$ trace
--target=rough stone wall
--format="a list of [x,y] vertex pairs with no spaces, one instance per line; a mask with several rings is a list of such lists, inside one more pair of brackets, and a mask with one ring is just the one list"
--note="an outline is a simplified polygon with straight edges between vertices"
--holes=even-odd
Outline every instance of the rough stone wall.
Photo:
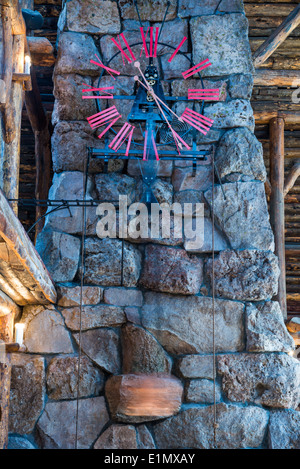
[[[153,189],[159,201],[203,201],[205,205],[205,242],[201,250],[192,251],[188,240],[156,240],[143,243],[125,240],[122,266],[122,241],[118,239],[102,240],[96,236],[97,210],[91,207],[87,212],[81,346],[82,351],[78,432],[80,448],[213,448],[213,398],[212,283],[211,206],[214,198],[216,226],[215,294],[216,400],[217,421],[216,444],[217,448],[299,448],[300,363],[287,354],[293,350],[293,342],[285,327],[278,303],[271,299],[276,294],[279,272],[264,190],[265,172],[261,146],[253,134],[254,122],[250,101],[252,86],[252,68],[246,21],[241,1],[207,0],[198,2],[172,0],[164,33],[176,46],[182,34],[189,36],[188,51],[196,64],[208,56],[214,65],[204,73],[206,87],[222,89],[220,102],[207,104],[205,115],[214,119],[213,129],[198,141],[200,148],[215,145],[217,168],[223,183],[224,197],[219,182],[211,185],[212,167],[200,167],[193,178],[191,166],[181,161],[160,163],[159,176]],[[56,306],[24,307],[22,321],[26,324],[25,339],[29,354],[15,356],[12,384],[10,431],[16,435],[11,444],[19,444],[19,436],[25,436],[24,445],[34,444],[44,448],[73,448],[75,444],[75,427],[80,311],[80,257],[82,226],[82,208],[72,208],[72,218],[66,209],[50,215],[36,245],[58,286],[59,300]],[[51,199],[83,199],[83,171],[87,145],[95,147],[100,145],[85,119],[95,111],[94,102],[82,103],[80,84],[93,84],[99,71],[88,61],[99,48],[105,60],[111,53],[109,37],[126,30],[131,39],[139,34],[133,2],[129,0],[116,1],[104,0],[91,1],[69,0],[62,12],[59,23],[58,56],[54,74],[55,91],[54,128],[52,143],[54,178],[49,195]],[[126,194],[131,202],[140,199],[140,173],[135,163],[110,162],[108,174],[103,172],[103,164],[98,161],[91,164],[86,197],[115,201],[119,194]],[[181,80],[182,65],[179,58],[171,63],[163,56],[165,92],[177,95],[187,94],[187,84]],[[140,408],[145,404],[137,390],[157,385],[157,405],[161,410],[160,416],[143,418],[141,413],[127,415],[123,408],[130,404]],[[140,9],[142,20],[162,21],[166,1],[144,1]],[[131,80],[126,75],[118,81],[119,93],[130,92]]]

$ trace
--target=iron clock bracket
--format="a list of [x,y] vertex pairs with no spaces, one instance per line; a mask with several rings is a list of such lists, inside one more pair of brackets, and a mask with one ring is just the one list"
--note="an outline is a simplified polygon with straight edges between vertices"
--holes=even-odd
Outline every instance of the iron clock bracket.
[[[222,191],[225,201],[226,197],[221,179],[214,160],[212,157],[212,152],[214,155],[214,148],[211,150],[199,150],[183,151],[180,156],[174,155],[174,151],[165,151],[160,154],[160,161],[176,161],[180,160],[192,162],[192,177],[196,176],[200,161],[203,165],[207,165],[213,163],[213,167]],[[91,147],[87,147],[88,153],[88,162],[91,158],[103,160],[105,165],[104,172],[107,172],[109,160],[130,160],[130,159],[142,162],[141,150],[130,150],[127,156],[125,154],[125,150],[116,152],[108,147],[108,142],[106,142],[104,150]]]

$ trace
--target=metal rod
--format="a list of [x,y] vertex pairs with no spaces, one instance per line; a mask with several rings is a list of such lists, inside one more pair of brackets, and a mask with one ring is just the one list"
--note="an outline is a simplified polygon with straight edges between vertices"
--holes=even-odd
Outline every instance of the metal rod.
[[[166,160],[172,160],[176,161],[180,160],[197,159],[203,159],[205,156],[210,154],[210,151],[202,150],[196,151],[190,150],[188,151],[182,151],[180,156],[174,156],[174,151],[165,151],[159,154],[160,158]],[[141,150],[130,150],[129,156],[125,156],[125,150],[116,152],[108,148],[106,149],[91,149],[91,157],[99,157],[103,156],[107,157],[108,154],[116,156],[114,159],[130,159],[131,156],[138,156],[142,160],[142,154]]]
[[143,29],[143,26],[140,15],[137,3],[137,0],[134,0],[134,2],[137,13],[140,24],[140,25]]
[[158,41],[159,41],[160,36],[164,26],[166,18],[170,4],[170,0],[169,2],[168,0],[166,9],[162,23],[162,25],[159,32]]

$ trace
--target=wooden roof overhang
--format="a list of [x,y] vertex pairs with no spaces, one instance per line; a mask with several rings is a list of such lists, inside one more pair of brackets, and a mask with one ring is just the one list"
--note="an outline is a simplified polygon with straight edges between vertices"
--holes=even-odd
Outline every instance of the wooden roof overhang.
[[45,266],[23,227],[6,199],[2,190],[0,190],[0,289],[6,294],[5,296],[0,294],[0,311],[2,306],[9,306],[9,301],[7,297],[11,298],[18,305],[55,303],[57,297],[54,284]]

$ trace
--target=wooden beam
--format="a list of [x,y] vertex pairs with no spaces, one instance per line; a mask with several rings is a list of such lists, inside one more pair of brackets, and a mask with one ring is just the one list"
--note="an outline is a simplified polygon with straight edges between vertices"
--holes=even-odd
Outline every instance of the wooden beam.
[[19,305],[23,306],[33,304],[45,303],[45,298],[36,284],[32,281],[32,277],[29,276],[27,272],[23,267],[19,260],[11,249],[9,249],[6,243],[2,242],[0,245],[0,288]]
[[0,0],[0,5],[7,8],[11,9],[12,15],[11,13],[12,21],[12,31],[13,35],[21,35],[26,34],[26,27],[24,19],[22,15],[22,7],[23,7],[22,3],[18,0]]
[[12,81],[15,81],[23,83],[25,81],[30,81],[31,77],[30,78],[30,74],[20,73],[13,73],[12,77]]
[[[5,114],[6,117],[4,137],[5,143],[4,148],[0,156],[1,160],[0,163],[2,167],[2,187],[7,198],[12,199],[17,199],[19,194],[19,175],[20,153],[21,122],[23,102],[23,83],[17,82],[12,82],[11,89],[11,93],[9,99],[9,106],[6,107]],[[24,59],[25,35],[15,35],[13,38],[13,70],[17,73],[23,73]],[[17,204],[13,204],[16,215],[18,209]]]
[[32,90],[25,92],[25,101],[27,113],[29,118],[32,129],[34,132],[43,130],[48,124],[47,118],[43,106],[37,81],[35,72],[33,68],[31,68],[31,72]]
[[13,312],[15,318],[19,318],[21,315],[21,308],[7,295],[2,291],[0,289],[0,318],[9,314]]
[[[29,92],[25,92],[25,100],[27,113],[35,136],[35,150],[36,172],[36,177],[35,196],[37,200],[47,200],[51,177],[51,139],[48,127],[48,122],[46,114],[44,110],[37,82],[35,73],[33,68],[31,68],[31,73],[32,91]],[[44,223],[44,218],[36,224],[35,237],[42,230]],[[37,206],[36,211],[36,221],[44,214],[46,209],[41,207]]]
[[284,120],[281,118],[273,118],[270,122],[270,179],[272,190],[270,198],[270,218],[275,240],[275,254],[277,255],[279,263],[280,273],[277,299],[280,305],[282,313],[285,319],[287,316],[286,293],[286,280],[285,257],[284,213],[284,198],[283,194],[284,182]]
[[7,354],[5,350],[5,345],[3,348],[3,343],[8,342],[12,342],[13,336],[14,313],[12,312],[0,318],[0,417],[0,449],[4,449],[7,447],[8,439],[9,402],[11,373],[11,361],[10,354]]
[[280,86],[285,87],[283,86],[290,87],[290,86],[299,87],[300,85],[300,70],[280,70],[262,69],[260,70],[256,69],[254,75],[254,86]]
[[[6,6],[2,6],[1,12],[2,16],[2,24],[3,46],[3,63],[1,64],[3,68],[2,71],[3,88],[1,103],[5,105],[4,109],[6,108],[9,102],[12,78],[13,68],[13,41],[11,19],[11,10]],[[5,121],[5,114],[4,119]]]
[[28,36],[27,39],[29,49],[31,57],[32,65],[41,66],[48,66],[48,67],[52,66],[55,62],[54,49],[52,45],[48,39],[43,37],[34,37]]
[[8,343],[5,345],[6,353],[15,353],[19,352],[23,353],[26,352],[27,349],[25,345],[21,345],[18,343]]
[[[9,347],[4,344],[12,344],[13,340],[14,330],[13,332],[14,320],[20,316],[20,308],[8,297],[0,290],[0,418],[0,449],[4,449],[7,447],[8,437],[9,405],[10,388],[11,368],[11,360]],[[14,344],[16,349],[18,344]],[[21,351],[19,346],[19,351]]]
[[[4,128],[4,143],[1,154],[1,162],[3,177],[2,186],[8,197],[13,198],[18,198],[18,183],[21,117],[23,101],[22,83],[12,81],[13,73],[23,73],[26,26],[21,12],[22,4],[19,0],[0,0],[4,48],[4,73],[3,77],[4,89],[1,100],[4,105],[3,114]],[[1,291],[0,296],[0,343],[0,373],[0,449],[7,448],[8,436],[9,405],[11,370],[11,363],[10,356],[2,346],[3,342],[13,342],[13,327],[15,315],[19,310],[9,298]],[[12,209],[7,202],[1,208],[5,208],[7,217],[15,217]],[[1,228],[9,236],[10,224]]]
[[[8,247],[15,255],[24,271],[31,280],[33,285],[37,286],[44,299],[44,302],[48,302],[55,303],[57,297],[54,285],[46,268],[24,229],[20,222],[13,212],[1,189],[0,191],[0,235],[6,243]],[[36,302],[37,304],[42,302],[41,300]]]
[[288,127],[294,125],[300,125],[300,111],[279,111],[275,110],[273,111],[254,111],[254,116],[256,124],[269,124],[270,120],[274,118],[281,118],[285,121],[285,126]]
[[300,175],[300,161],[296,161],[298,162],[295,162],[287,176],[284,186],[284,198],[288,193],[294,186],[296,181]]
[[260,67],[273,53],[284,41],[289,35],[300,23],[300,3],[288,16],[269,38],[263,43],[253,55],[254,65],[256,67]]

